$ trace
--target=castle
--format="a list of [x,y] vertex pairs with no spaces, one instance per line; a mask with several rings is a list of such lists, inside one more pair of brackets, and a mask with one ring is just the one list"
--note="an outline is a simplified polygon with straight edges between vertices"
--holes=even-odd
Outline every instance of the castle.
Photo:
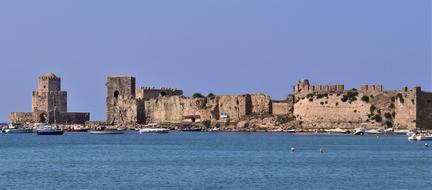
[[[413,87],[410,91],[406,86],[399,90],[384,90],[382,84],[362,84],[359,89],[351,89],[347,90],[343,84],[321,84],[311,85],[308,80],[301,80],[292,87],[293,94],[289,94],[285,100],[274,100],[269,96],[262,93],[252,94],[199,97],[183,97],[183,91],[172,88],[136,87],[136,81],[133,76],[123,75],[113,75],[107,77],[106,86],[106,124],[125,127],[132,127],[150,123],[156,123],[172,125],[180,125],[186,123],[193,123],[200,124],[204,129],[215,128],[228,131],[242,131],[299,129],[310,130],[338,128],[351,129],[362,127],[374,128],[421,129],[432,129],[432,93],[423,91],[420,87]],[[89,113],[67,113],[66,92],[60,90],[60,78],[51,73],[39,77],[38,91],[33,92],[32,105],[32,112],[28,113],[11,112],[10,121],[14,123],[33,123],[37,122],[48,123],[83,123],[89,120]]]
[[38,78],[38,90],[32,92],[32,112],[12,112],[9,119],[11,123],[18,123],[22,124],[29,123],[47,123],[70,124],[83,124],[90,119],[90,113],[67,112],[67,91],[61,91],[61,79],[52,73],[48,73],[43,75]]
[[[322,85],[310,85],[308,80],[300,80],[298,84],[293,86],[293,94],[289,94],[285,100],[272,100],[270,96],[261,93],[257,94],[247,94],[235,96],[217,96],[194,98],[182,96],[180,92],[176,94],[174,89],[164,89],[169,91],[165,94],[163,89],[146,88],[142,87],[135,91],[135,78],[130,76],[110,76],[107,80],[107,123],[126,126],[153,122],[162,123],[178,124],[186,121],[193,122],[197,120],[217,125],[225,125],[229,124],[228,128],[247,128],[272,127],[314,129],[342,128],[351,129],[359,127],[395,127],[401,129],[412,129],[417,128],[432,129],[432,93],[422,91],[420,87],[415,87],[411,90],[404,86],[401,90],[384,91],[382,84],[365,84],[360,86],[360,90],[354,89],[346,90],[344,84]],[[151,96],[146,94],[145,89],[151,90]]]

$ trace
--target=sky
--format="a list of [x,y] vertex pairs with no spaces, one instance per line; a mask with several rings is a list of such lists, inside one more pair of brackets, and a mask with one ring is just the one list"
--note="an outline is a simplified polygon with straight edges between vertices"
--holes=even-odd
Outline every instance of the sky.
[[312,84],[345,84],[346,88],[357,88],[364,83],[382,83],[385,89],[399,89],[403,86],[421,85],[424,90],[432,91],[431,66],[431,0],[233,0],[37,0],[0,0],[0,85],[2,89],[0,96],[0,121],[7,121],[9,113],[13,111],[31,112],[31,92],[37,88],[37,77],[48,72],[53,72],[62,78],[62,89],[68,92],[68,111],[91,112],[91,120],[105,120],[105,83],[107,75],[126,74],[136,76],[137,86],[173,87],[184,90],[185,96],[200,92],[205,95],[211,92],[217,95],[230,95],[260,92],[268,94],[274,99],[284,99],[292,90],[292,86],[300,79],[309,79]]

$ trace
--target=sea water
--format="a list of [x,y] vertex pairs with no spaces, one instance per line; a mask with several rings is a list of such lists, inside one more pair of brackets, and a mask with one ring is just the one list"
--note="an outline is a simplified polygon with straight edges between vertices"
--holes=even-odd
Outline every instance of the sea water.
[[[34,134],[8,134],[0,135],[0,189],[423,189],[432,189],[432,147],[426,147],[424,142],[409,142],[405,135],[391,136],[314,135],[306,135],[275,133],[211,133],[189,132],[172,132],[168,134],[142,134],[130,132],[124,135],[93,135],[86,133],[66,133],[62,136],[38,136]],[[297,150],[294,152],[289,151],[293,146]],[[322,148],[325,154],[319,153]]]

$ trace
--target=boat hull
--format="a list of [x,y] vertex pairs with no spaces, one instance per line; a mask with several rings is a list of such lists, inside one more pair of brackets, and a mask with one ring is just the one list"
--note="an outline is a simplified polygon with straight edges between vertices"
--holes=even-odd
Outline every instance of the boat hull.
[[69,129],[68,132],[86,132],[89,130],[87,129]]
[[110,135],[123,134],[126,132],[122,130],[117,130],[101,131],[97,131],[91,130],[90,132],[91,134],[102,135]]
[[37,131],[37,135],[63,135],[64,133],[64,131]]
[[138,132],[140,132],[140,134],[147,133],[169,133],[169,129],[142,129]]
[[31,129],[6,129],[4,132],[4,133],[9,134],[22,134],[29,133],[33,133],[33,130]]

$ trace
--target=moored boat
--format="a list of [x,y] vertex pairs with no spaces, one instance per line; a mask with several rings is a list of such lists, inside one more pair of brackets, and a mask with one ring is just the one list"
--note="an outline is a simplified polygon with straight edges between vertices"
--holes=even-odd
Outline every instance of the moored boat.
[[331,129],[325,130],[326,132],[331,133],[343,134],[347,134],[351,132],[350,131],[346,129],[337,128],[335,129]]
[[365,129],[365,134],[371,134],[376,135],[383,134],[383,130],[381,129],[367,129],[366,131]]
[[36,131],[37,135],[63,135],[64,133],[64,131],[60,129],[56,129],[55,127],[51,126],[47,125],[49,126],[45,126],[37,129]]
[[2,129],[3,134],[4,133],[11,134],[18,134],[27,133],[31,133],[34,131],[30,128],[27,128],[22,125],[15,125],[9,124],[9,126]]
[[143,134],[144,133],[169,133],[169,129],[163,128],[142,128],[144,129],[140,129],[139,132],[139,133]]
[[430,134],[421,133],[419,134],[413,134],[407,138],[409,139],[407,140],[414,141],[427,141],[432,140],[432,135]]
[[366,130],[365,128],[359,128],[355,129],[355,130],[353,134],[356,135],[364,135]]
[[71,127],[66,131],[71,132],[87,132],[88,130],[89,129],[82,126],[78,125],[75,125]]
[[95,130],[90,130],[91,135],[92,134],[105,135],[105,134],[108,135],[120,134],[124,134],[126,130],[119,129],[115,128],[101,127],[99,127]]

